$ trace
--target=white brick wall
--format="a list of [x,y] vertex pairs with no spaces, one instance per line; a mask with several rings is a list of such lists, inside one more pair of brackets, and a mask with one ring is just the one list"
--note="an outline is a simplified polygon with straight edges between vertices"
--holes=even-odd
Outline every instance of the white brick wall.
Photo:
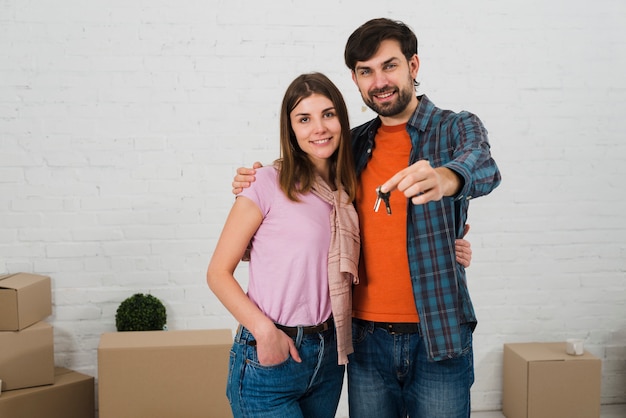
[[[2,0],[0,10],[0,272],[30,271],[52,276],[56,362],[96,376],[96,350],[101,332],[114,330],[115,309],[124,298],[136,292],[152,292],[166,303],[170,329],[235,327],[235,322],[209,291],[204,280],[205,269],[231,203],[230,183],[236,167],[260,160],[267,163],[277,156],[278,109],[286,85],[300,72],[318,70],[326,73],[344,90],[354,124],[370,119],[343,63],[343,47],[350,32],[369,18],[383,16],[401,19],[415,28],[420,44],[422,91],[441,107],[471,110],[481,117],[489,130],[493,153],[503,173],[503,183],[491,196],[473,201],[470,216],[474,260],[468,276],[480,323],[475,335],[476,381],[472,393],[476,411],[500,408],[503,342],[562,340],[573,335],[585,338],[589,350],[603,359],[603,403],[626,402],[626,225],[624,115],[626,108],[626,6],[622,0],[473,2],[362,1],[278,2],[184,0],[139,2],[123,0],[38,2],[23,0]],[[344,396],[338,416],[348,416]],[[245,285],[247,271],[243,265],[239,273]]]

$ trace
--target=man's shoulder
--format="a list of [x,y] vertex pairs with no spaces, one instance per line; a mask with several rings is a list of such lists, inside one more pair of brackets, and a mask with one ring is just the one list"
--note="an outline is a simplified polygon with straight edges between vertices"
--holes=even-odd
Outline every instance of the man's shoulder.
[[425,95],[420,97],[421,112],[421,117],[427,117],[431,119],[436,123],[445,123],[452,124],[474,119],[479,120],[479,118],[474,114],[466,110],[456,111],[438,107]]

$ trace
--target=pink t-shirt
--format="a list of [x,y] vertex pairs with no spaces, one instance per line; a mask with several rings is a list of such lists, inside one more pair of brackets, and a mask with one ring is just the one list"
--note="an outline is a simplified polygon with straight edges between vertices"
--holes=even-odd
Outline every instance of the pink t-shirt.
[[256,181],[239,195],[252,200],[260,209],[264,219],[252,240],[249,270],[248,296],[274,322],[287,326],[314,325],[324,321],[332,314],[328,287],[328,254],[330,242],[330,219],[331,205],[311,193],[299,196],[302,201],[296,202],[289,200],[280,188],[278,181],[278,172],[274,167],[270,166],[256,170]]

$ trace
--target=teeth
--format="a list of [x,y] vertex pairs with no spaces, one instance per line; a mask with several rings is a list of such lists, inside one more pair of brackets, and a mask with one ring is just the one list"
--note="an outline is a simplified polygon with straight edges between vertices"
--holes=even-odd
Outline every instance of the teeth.
[[324,139],[320,140],[312,141],[314,144],[320,144],[330,141],[330,139]]
[[389,97],[394,93],[391,92],[389,93],[377,95],[378,98],[383,99]]

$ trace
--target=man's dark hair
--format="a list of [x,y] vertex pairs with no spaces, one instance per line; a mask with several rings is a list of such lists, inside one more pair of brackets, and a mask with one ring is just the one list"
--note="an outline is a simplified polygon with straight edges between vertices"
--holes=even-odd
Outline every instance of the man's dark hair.
[[410,28],[402,22],[384,18],[376,18],[365,23],[355,30],[349,37],[345,48],[344,57],[347,67],[354,72],[357,61],[365,61],[372,57],[377,51],[382,41],[390,39],[398,40],[403,54],[408,60],[418,51],[418,44],[416,36]]

